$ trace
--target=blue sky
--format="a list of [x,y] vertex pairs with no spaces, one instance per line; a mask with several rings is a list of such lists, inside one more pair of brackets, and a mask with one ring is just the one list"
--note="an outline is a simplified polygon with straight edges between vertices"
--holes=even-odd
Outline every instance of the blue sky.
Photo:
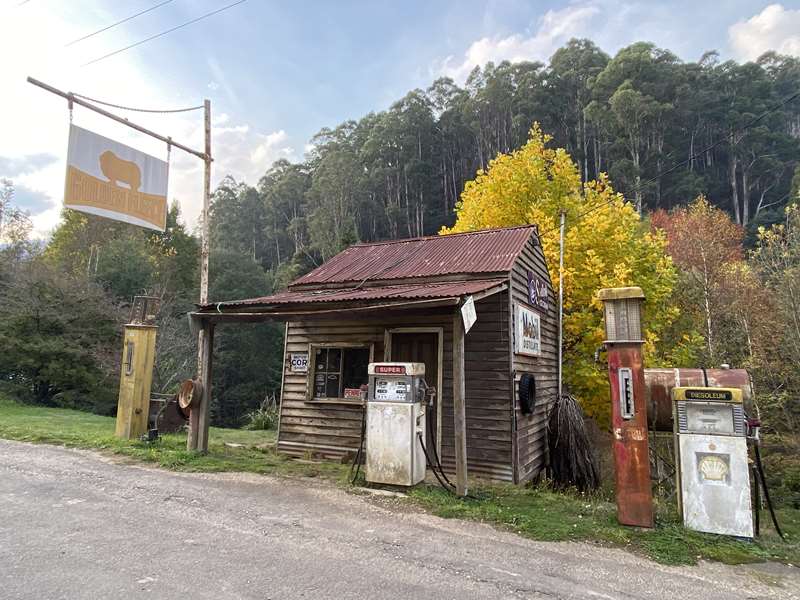
[[[65,43],[156,4],[158,0],[28,0],[0,0],[0,20],[5,24],[0,49],[9,92],[0,97],[0,174],[15,180],[18,203],[32,212],[38,232],[43,235],[57,222],[62,191],[68,117],[64,101],[24,83],[28,74],[59,87],[122,104],[157,108],[196,105],[206,96],[212,100],[214,119],[215,182],[228,172],[253,184],[276,157],[301,160],[310,137],[321,128],[385,108],[412,88],[428,86],[436,77],[447,74],[461,81],[474,64],[505,59],[545,60],[571,37],[589,37],[610,54],[635,41],[648,40],[674,51],[685,60],[695,60],[706,50],[718,49],[724,58],[752,59],[767,48],[800,55],[800,2],[625,2],[618,0],[451,2],[285,2],[252,0],[141,46],[83,68],[81,64],[227,4],[234,0],[177,0],[101,34],[66,48]],[[200,165],[198,160],[174,151],[171,166],[170,196],[179,200],[190,224],[199,213]],[[176,116],[128,115],[133,119],[201,148],[201,114],[187,113]],[[81,110],[74,111],[74,122],[157,155],[165,155],[163,145]]]

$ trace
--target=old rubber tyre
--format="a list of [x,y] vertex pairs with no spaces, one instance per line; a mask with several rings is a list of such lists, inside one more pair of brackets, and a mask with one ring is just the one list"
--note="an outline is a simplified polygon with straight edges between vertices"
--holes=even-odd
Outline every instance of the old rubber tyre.
[[182,382],[178,393],[178,405],[184,412],[191,409],[199,404],[202,398],[202,385],[198,380],[192,379],[187,379]]
[[519,382],[518,393],[521,410],[523,414],[532,414],[534,410],[536,398],[536,385],[534,375],[525,372],[521,377]]

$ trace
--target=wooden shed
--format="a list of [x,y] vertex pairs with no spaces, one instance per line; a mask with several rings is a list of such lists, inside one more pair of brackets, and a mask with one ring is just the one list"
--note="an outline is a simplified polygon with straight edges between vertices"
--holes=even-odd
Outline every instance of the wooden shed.
[[[290,284],[286,290],[268,297],[222,302],[202,307],[195,315],[212,328],[215,322],[278,319],[286,322],[286,329],[278,443],[279,450],[296,456],[312,455],[339,459],[358,450],[363,407],[357,389],[367,382],[367,363],[381,361],[425,362],[427,384],[437,387],[436,405],[430,415],[445,471],[456,473],[456,442],[466,440],[466,462],[469,475],[521,483],[536,477],[546,463],[546,414],[557,389],[557,306],[535,225],[464,233],[354,245]],[[532,411],[526,412],[519,399],[519,381],[524,374],[534,375],[535,395]],[[463,304],[474,303],[476,321],[464,334]],[[461,399],[463,393],[463,428],[458,424]]]

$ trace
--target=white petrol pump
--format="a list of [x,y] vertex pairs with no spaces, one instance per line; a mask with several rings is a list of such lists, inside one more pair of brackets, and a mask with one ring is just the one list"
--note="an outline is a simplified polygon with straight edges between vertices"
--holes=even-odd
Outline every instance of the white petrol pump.
[[425,478],[426,460],[424,449],[418,440],[418,435],[425,436],[425,400],[427,387],[424,380],[425,368],[424,363],[370,363],[368,367],[369,384],[366,411],[366,455],[365,474],[367,482],[408,486],[417,484]]
[[753,526],[745,416],[741,390],[732,388],[676,387],[672,391],[674,410],[675,445],[679,503],[685,526],[698,531],[753,538]]

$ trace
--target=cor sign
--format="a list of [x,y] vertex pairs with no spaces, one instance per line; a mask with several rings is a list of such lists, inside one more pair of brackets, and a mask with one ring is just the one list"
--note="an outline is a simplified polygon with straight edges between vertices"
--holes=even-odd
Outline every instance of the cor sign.
[[300,373],[304,373],[308,372],[308,353],[290,353],[290,366],[291,372]]

